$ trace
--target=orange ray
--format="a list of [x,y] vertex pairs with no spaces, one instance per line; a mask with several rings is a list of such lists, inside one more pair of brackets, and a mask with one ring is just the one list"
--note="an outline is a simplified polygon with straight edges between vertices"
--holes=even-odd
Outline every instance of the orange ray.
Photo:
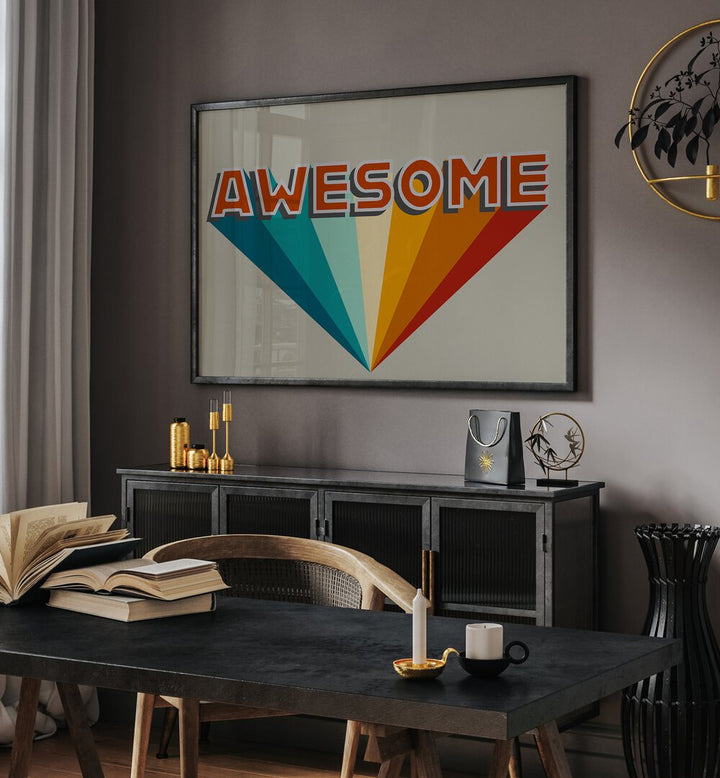
[[[374,360],[392,344],[429,298],[490,220],[496,211],[480,211],[477,206],[477,196],[469,200],[463,209],[456,213],[445,213],[439,203],[434,210],[431,222],[414,262],[410,265],[408,277],[398,301],[393,303],[392,315],[380,342],[376,333]],[[393,258],[389,254],[386,266]]]
[[380,341],[385,339],[385,334],[391,322],[416,257],[420,250],[427,231],[430,226],[436,205],[423,214],[415,215],[406,213],[396,206],[393,206],[390,229],[385,258],[384,273],[374,341],[374,350],[377,351]]

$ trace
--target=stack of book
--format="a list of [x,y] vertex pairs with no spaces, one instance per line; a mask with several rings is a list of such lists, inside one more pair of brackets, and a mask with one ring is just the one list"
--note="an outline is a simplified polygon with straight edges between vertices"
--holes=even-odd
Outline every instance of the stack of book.
[[223,582],[215,562],[193,559],[181,559],[158,563],[147,559],[132,559],[52,573],[42,586],[50,591],[49,606],[125,621],[134,621],[210,611],[215,609],[215,592],[229,587]]
[[0,514],[0,603],[8,605],[20,602],[42,601],[48,598],[51,606],[127,621],[131,621],[214,610],[215,592],[226,588],[214,562],[186,559],[160,563],[144,559],[126,559],[140,539],[129,537],[127,529],[110,529],[117,518],[113,515],[86,517],[87,503],[73,502]]
[[33,592],[51,571],[116,560],[129,555],[138,539],[129,537],[126,529],[110,529],[117,518],[113,515],[86,517],[87,503],[74,502],[22,510],[0,515],[0,603],[11,604],[23,599]]

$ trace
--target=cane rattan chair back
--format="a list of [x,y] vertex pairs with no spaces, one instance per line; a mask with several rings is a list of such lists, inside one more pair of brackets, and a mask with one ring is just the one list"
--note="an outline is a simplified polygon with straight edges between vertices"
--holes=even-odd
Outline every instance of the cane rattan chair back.
[[[163,545],[144,556],[158,562],[182,558],[196,558],[216,561],[223,579],[230,588],[219,594],[227,596],[365,609],[382,609],[387,599],[406,612],[411,612],[416,589],[393,571],[361,552],[326,542],[285,536],[244,534],[240,535],[217,535],[186,539]],[[199,721],[252,718],[290,715],[282,711],[272,711],[144,694],[138,694],[131,778],[142,778],[145,768],[153,707],[170,706],[180,711],[180,744],[181,776],[188,778],[197,775]],[[343,778],[352,777],[361,727],[357,722],[348,722],[342,773]]]

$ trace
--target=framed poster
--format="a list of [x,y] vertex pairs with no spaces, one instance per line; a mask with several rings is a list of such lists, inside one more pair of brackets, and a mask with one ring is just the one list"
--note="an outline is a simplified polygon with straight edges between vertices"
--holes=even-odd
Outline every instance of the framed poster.
[[574,76],[553,78],[192,105],[193,288],[192,379],[200,383],[290,383],[569,391],[575,388],[575,163]]

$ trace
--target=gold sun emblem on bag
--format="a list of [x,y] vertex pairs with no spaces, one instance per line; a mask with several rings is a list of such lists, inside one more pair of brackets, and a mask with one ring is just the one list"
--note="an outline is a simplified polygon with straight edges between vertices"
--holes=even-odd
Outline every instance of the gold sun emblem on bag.
[[478,461],[481,469],[483,472],[487,472],[491,470],[494,464],[494,458],[489,451],[483,451],[480,456]]

